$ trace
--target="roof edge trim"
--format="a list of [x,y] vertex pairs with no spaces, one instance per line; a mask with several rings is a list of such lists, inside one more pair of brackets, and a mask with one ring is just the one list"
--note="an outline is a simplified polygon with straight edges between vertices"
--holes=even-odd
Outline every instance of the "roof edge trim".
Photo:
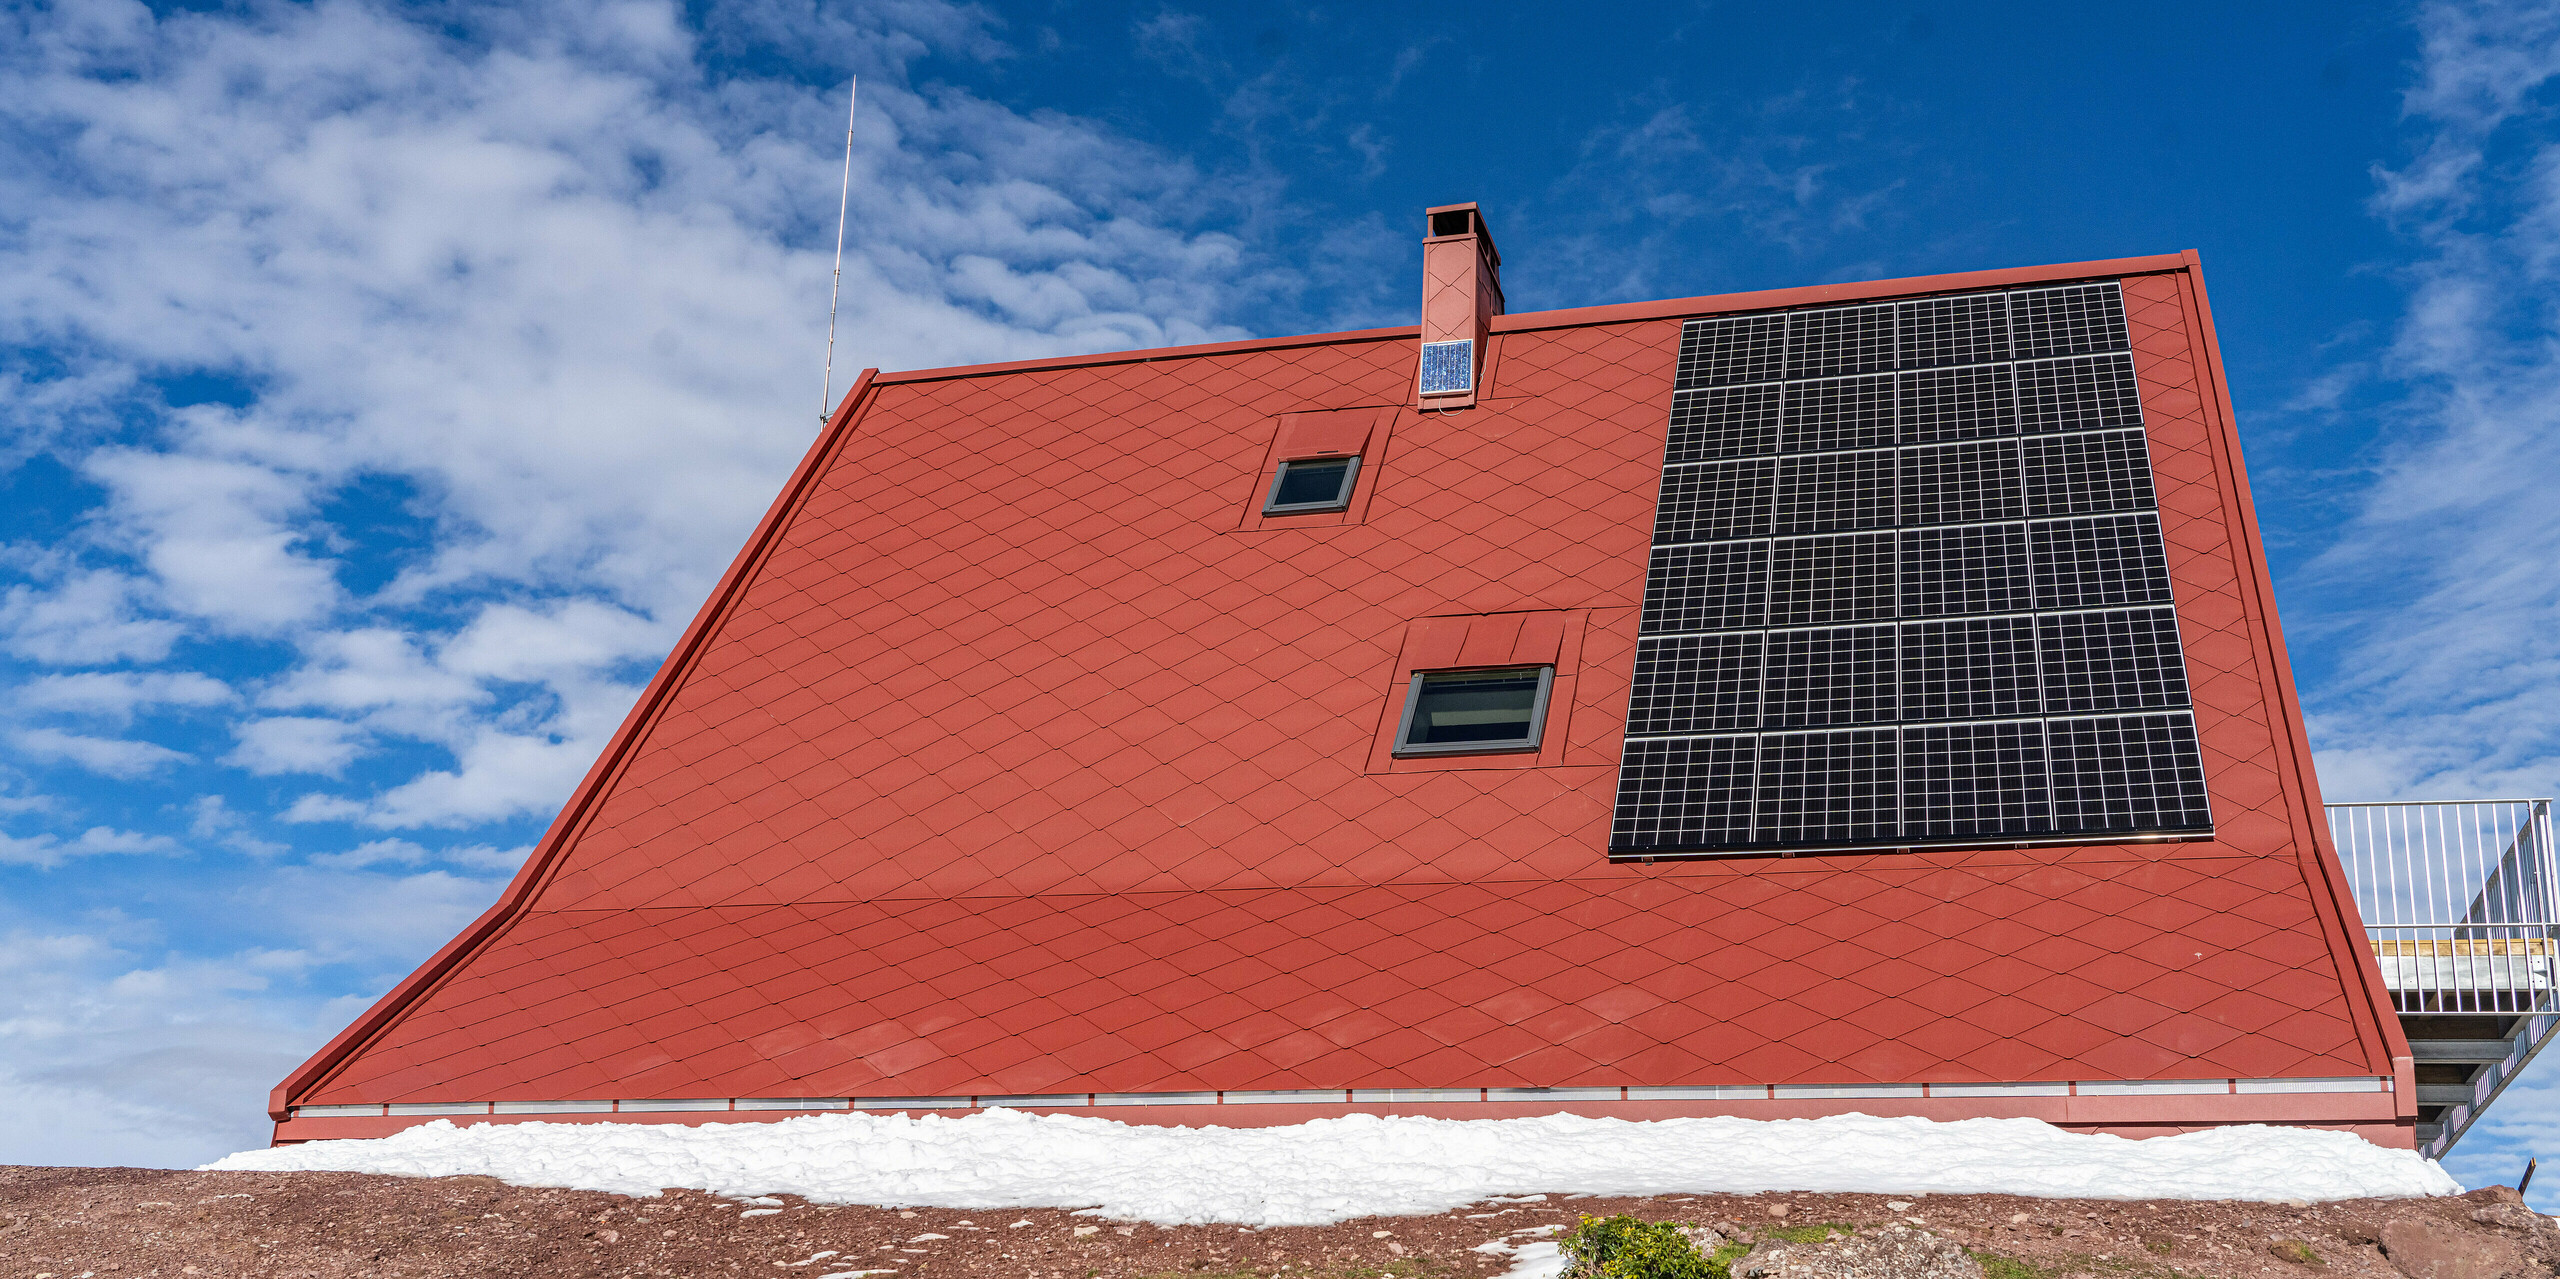
[[1502,315],[1491,324],[1496,333],[1790,307],[1978,289],[1995,286],[2159,273],[2192,269],[2191,252],[1822,285]]
[[521,914],[646,727],[652,724],[714,629],[743,590],[751,568],[760,561],[817,476],[820,461],[835,451],[850,430],[879,371],[867,368],[859,374],[831,417],[630,711],[497,901],[463,930],[270,1090],[268,1111],[273,1122],[285,1123],[297,1098],[312,1089],[396,1021],[434,985]]
[[1383,328],[1236,340],[1227,342],[1050,357],[972,365],[939,367],[880,374],[876,381],[883,386],[949,380],[993,374],[1136,363],[1270,349],[1419,337],[1419,324]]
[[[2179,253],[1834,284],[1500,315],[1492,318],[1491,332],[1501,333],[1946,292],[2009,284],[2036,283],[2189,270],[2193,251]],[[1418,338],[1419,324],[1390,327],[920,369],[877,374],[876,385],[896,385],[951,380],[996,374],[1113,365],[1315,345]]]
[[[2235,539],[2242,553],[2242,584],[2252,591],[2261,616],[2275,687],[2271,701],[2280,723],[2274,726],[2289,756],[2291,779],[2302,806],[2296,851],[2334,961],[2342,967],[2341,982],[2361,991],[2372,1024],[2357,1026],[2360,1045],[2376,1052],[2371,1064],[2395,1070],[2409,1054],[2406,1035],[2374,952],[2366,940],[2350,884],[2325,818],[2325,801],[2280,618],[2213,315],[2197,252],[2189,250],[2183,256],[2198,331],[2192,340],[2201,362],[2199,386],[2208,393],[2208,414],[2218,419],[2216,432],[2225,463],[2231,469]],[[2396,1102],[2406,1116],[2415,1119],[2415,1094],[2403,1091]]]

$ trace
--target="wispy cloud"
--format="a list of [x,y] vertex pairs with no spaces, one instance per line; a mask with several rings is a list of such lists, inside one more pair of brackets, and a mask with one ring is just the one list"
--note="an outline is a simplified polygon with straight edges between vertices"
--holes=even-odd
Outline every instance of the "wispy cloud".
[[107,854],[174,854],[183,851],[181,844],[171,838],[98,826],[67,839],[46,833],[17,838],[0,833],[0,865],[15,865],[51,869],[75,858]]
[[2560,489],[2560,311],[2548,300],[2560,257],[2560,149],[2537,98],[2560,72],[2560,5],[2431,4],[2419,15],[2425,61],[2404,105],[2420,137],[2408,163],[2378,170],[2374,209],[2422,251],[2405,272],[2410,302],[2379,372],[2403,388],[2346,534],[2300,576],[2333,604],[2308,620],[2341,648],[2333,675],[2309,698],[2325,789],[2337,799],[2547,793],[2560,756],[2560,614],[2560,524],[2549,516],[2549,494]]
[[67,763],[107,777],[122,779],[137,778],[191,758],[187,754],[147,741],[81,735],[53,728],[37,728],[18,731],[9,740],[17,753],[28,760]]
[[0,1106],[86,1117],[0,1131],[0,1161],[190,1161],[259,1138],[257,1101],[279,1072],[485,904],[603,743],[815,432],[845,70],[863,74],[839,364],[909,367],[1243,337],[1305,288],[1306,275],[1232,233],[1267,204],[1271,183],[1211,174],[1092,122],[908,81],[912,61],[1000,62],[1010,54],[985,10],[924,0],[685,9],[669,0],[568,0],[460,8],[346,0],[194,12],[105,3],[20,12],[0,48],[0,464],[42,459],[82,506],[0,549],[0,677],[13,687],[0,753],[0,864],[46,885],[111,853],[184,855],[191,877],[152,885],[170,918],[32,928],[1,956]]
[[[560,3],[467,13],[460,33],[376,4],[26,18],[32,38],[0,61],[0,109],[27,150],[1,165],[16,251],[0,261],[0,334],[46,351],[57,376],[0,389],[0,421],[54,443],[105,501],[0,601],[0,631],[21,656],[64,666],[162,660],[191,635],[198,666],[283,647],[217,760],[250,773],[343,775],[366,758],[405,761],[405,775],[360,769],[359,793],[306,800],[297,816],[440,827],[524,816],[557,803],[681,624],[812,433],[833,173],[830,88],[700,77],[703,39],[770,40],[773,13],[696,33],[669,6]],[[901,5],[828,30],[882,74],[866,85],[844,293],[853,359],[892,367],[1234,337],[1235,276],[1288,285],[1212,228],[1225,196],[1185,164],[1064,116],[1026,117],[954,90],[910,91],[896,65],[936,40],[968,56],[1000,52],[966,10]],[[343,493],[379,475],[399,478],[418,537],[397,561],[372,568],[332,514]],[[129,778],[189,752],[45,729],[19,734],[27,756]],[[169,409],[154,388],[170,368],[238,389],[228,400]],[[129,713],[157,675],[96,673],[37,697],[126,688]]]

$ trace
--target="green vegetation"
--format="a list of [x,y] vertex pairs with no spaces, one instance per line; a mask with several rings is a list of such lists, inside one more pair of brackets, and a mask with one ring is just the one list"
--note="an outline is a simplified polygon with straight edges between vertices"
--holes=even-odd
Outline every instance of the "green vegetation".
[[2048,1270],[2014,1258],[1995,1253],[1966,1249],[1967,1254],[1983,1266],[1986,1279],[2045,1279]]
[[1583,1216],[1578,1225],[1559,1240],[1562,1251],[1573,1260],[1568,1279],[1729,1279],[1729,1272],[1701,1255],[1673,1222],[1645,1222],[1624,1214],[1601,1218]]
[[[1579,1225],[1558,1241],[1563,1252],[1574,1260],[1567,1279],[1732,1279],[1731,1266],[1751,1251],[1752,1245],[1730,1240],[1704,1256],[1681,1231],[1678,1223],[1641,1221],[1625,1214],[1602,1218],[1582,1217]],[[1817,1240],[1829,1228],[1802,1228]]]
[[1763,1228],[1758,1232],[1763,1239],[1799,1244],[1819,1243],[1835,1234],[1844,1235],[1854,1234],[1856,1228],[1848,1223],[1812,1223],[1796,1226]]
[[2317,1266],[2325,1264],[2318,1254],[2305,1242],[2297,1239],[2283,1239],[2271,1243],[2270,1253],[2283,1260],[2296,1264]]

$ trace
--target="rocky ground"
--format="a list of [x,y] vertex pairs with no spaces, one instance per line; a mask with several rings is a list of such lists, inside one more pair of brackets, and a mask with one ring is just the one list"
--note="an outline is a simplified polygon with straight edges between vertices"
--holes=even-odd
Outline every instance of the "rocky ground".
[[[1991,1196],[1762,1195],[1500,1200],[1434,1216],[1377,1218],[1309,1228],[1170,1227],[1102,1221],[1053,1210],[905,1210],[813,1205],[787,1198],[741,1202],[683,1190],[644,1200],[605,1193],[514,1187],[486,1178],[407,1179],[346,1173],[199,1173],[156,1170],[0,1167],[0,1278],[135,1279],[145,1276],[407,1277],[510,1276],[766,1276],[799,1279],[866,1271],[875,1279],[1491,1279],[1514,1263],[1481,1245],[1548,1238],[1586,1213],[1694,1223],[1752,1243],[1820,1237],[1830,1225],[1874,1243],[1876,1257],[1912,1251],[1894,1226],[1954,1241],[1993,1279],[2164,1276],[2377,1276],[2386,1279],[2547,1279],[2560,1265],[2560,1224],[2523,1209],[2503,1187],[2443,1200],[2368,1200],[2309,1206],[2173,1201],[2074,1201]],[[1830,1267],[1804,1245],[1762,1277],[1875,1274],[1878,1263],[1837,1255]]]

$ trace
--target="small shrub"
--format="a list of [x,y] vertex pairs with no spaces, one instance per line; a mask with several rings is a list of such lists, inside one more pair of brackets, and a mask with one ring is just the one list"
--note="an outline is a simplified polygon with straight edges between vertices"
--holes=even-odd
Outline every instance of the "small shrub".
[[1572,1259],[1567,1279],[1728,1279],[1725,1267],[1712,1265],[1672,1223],[1647,1222],[1623,1214],[1602,1218],[1583,1216],[1577,1226],[1559,1241],[1562,1251]]

